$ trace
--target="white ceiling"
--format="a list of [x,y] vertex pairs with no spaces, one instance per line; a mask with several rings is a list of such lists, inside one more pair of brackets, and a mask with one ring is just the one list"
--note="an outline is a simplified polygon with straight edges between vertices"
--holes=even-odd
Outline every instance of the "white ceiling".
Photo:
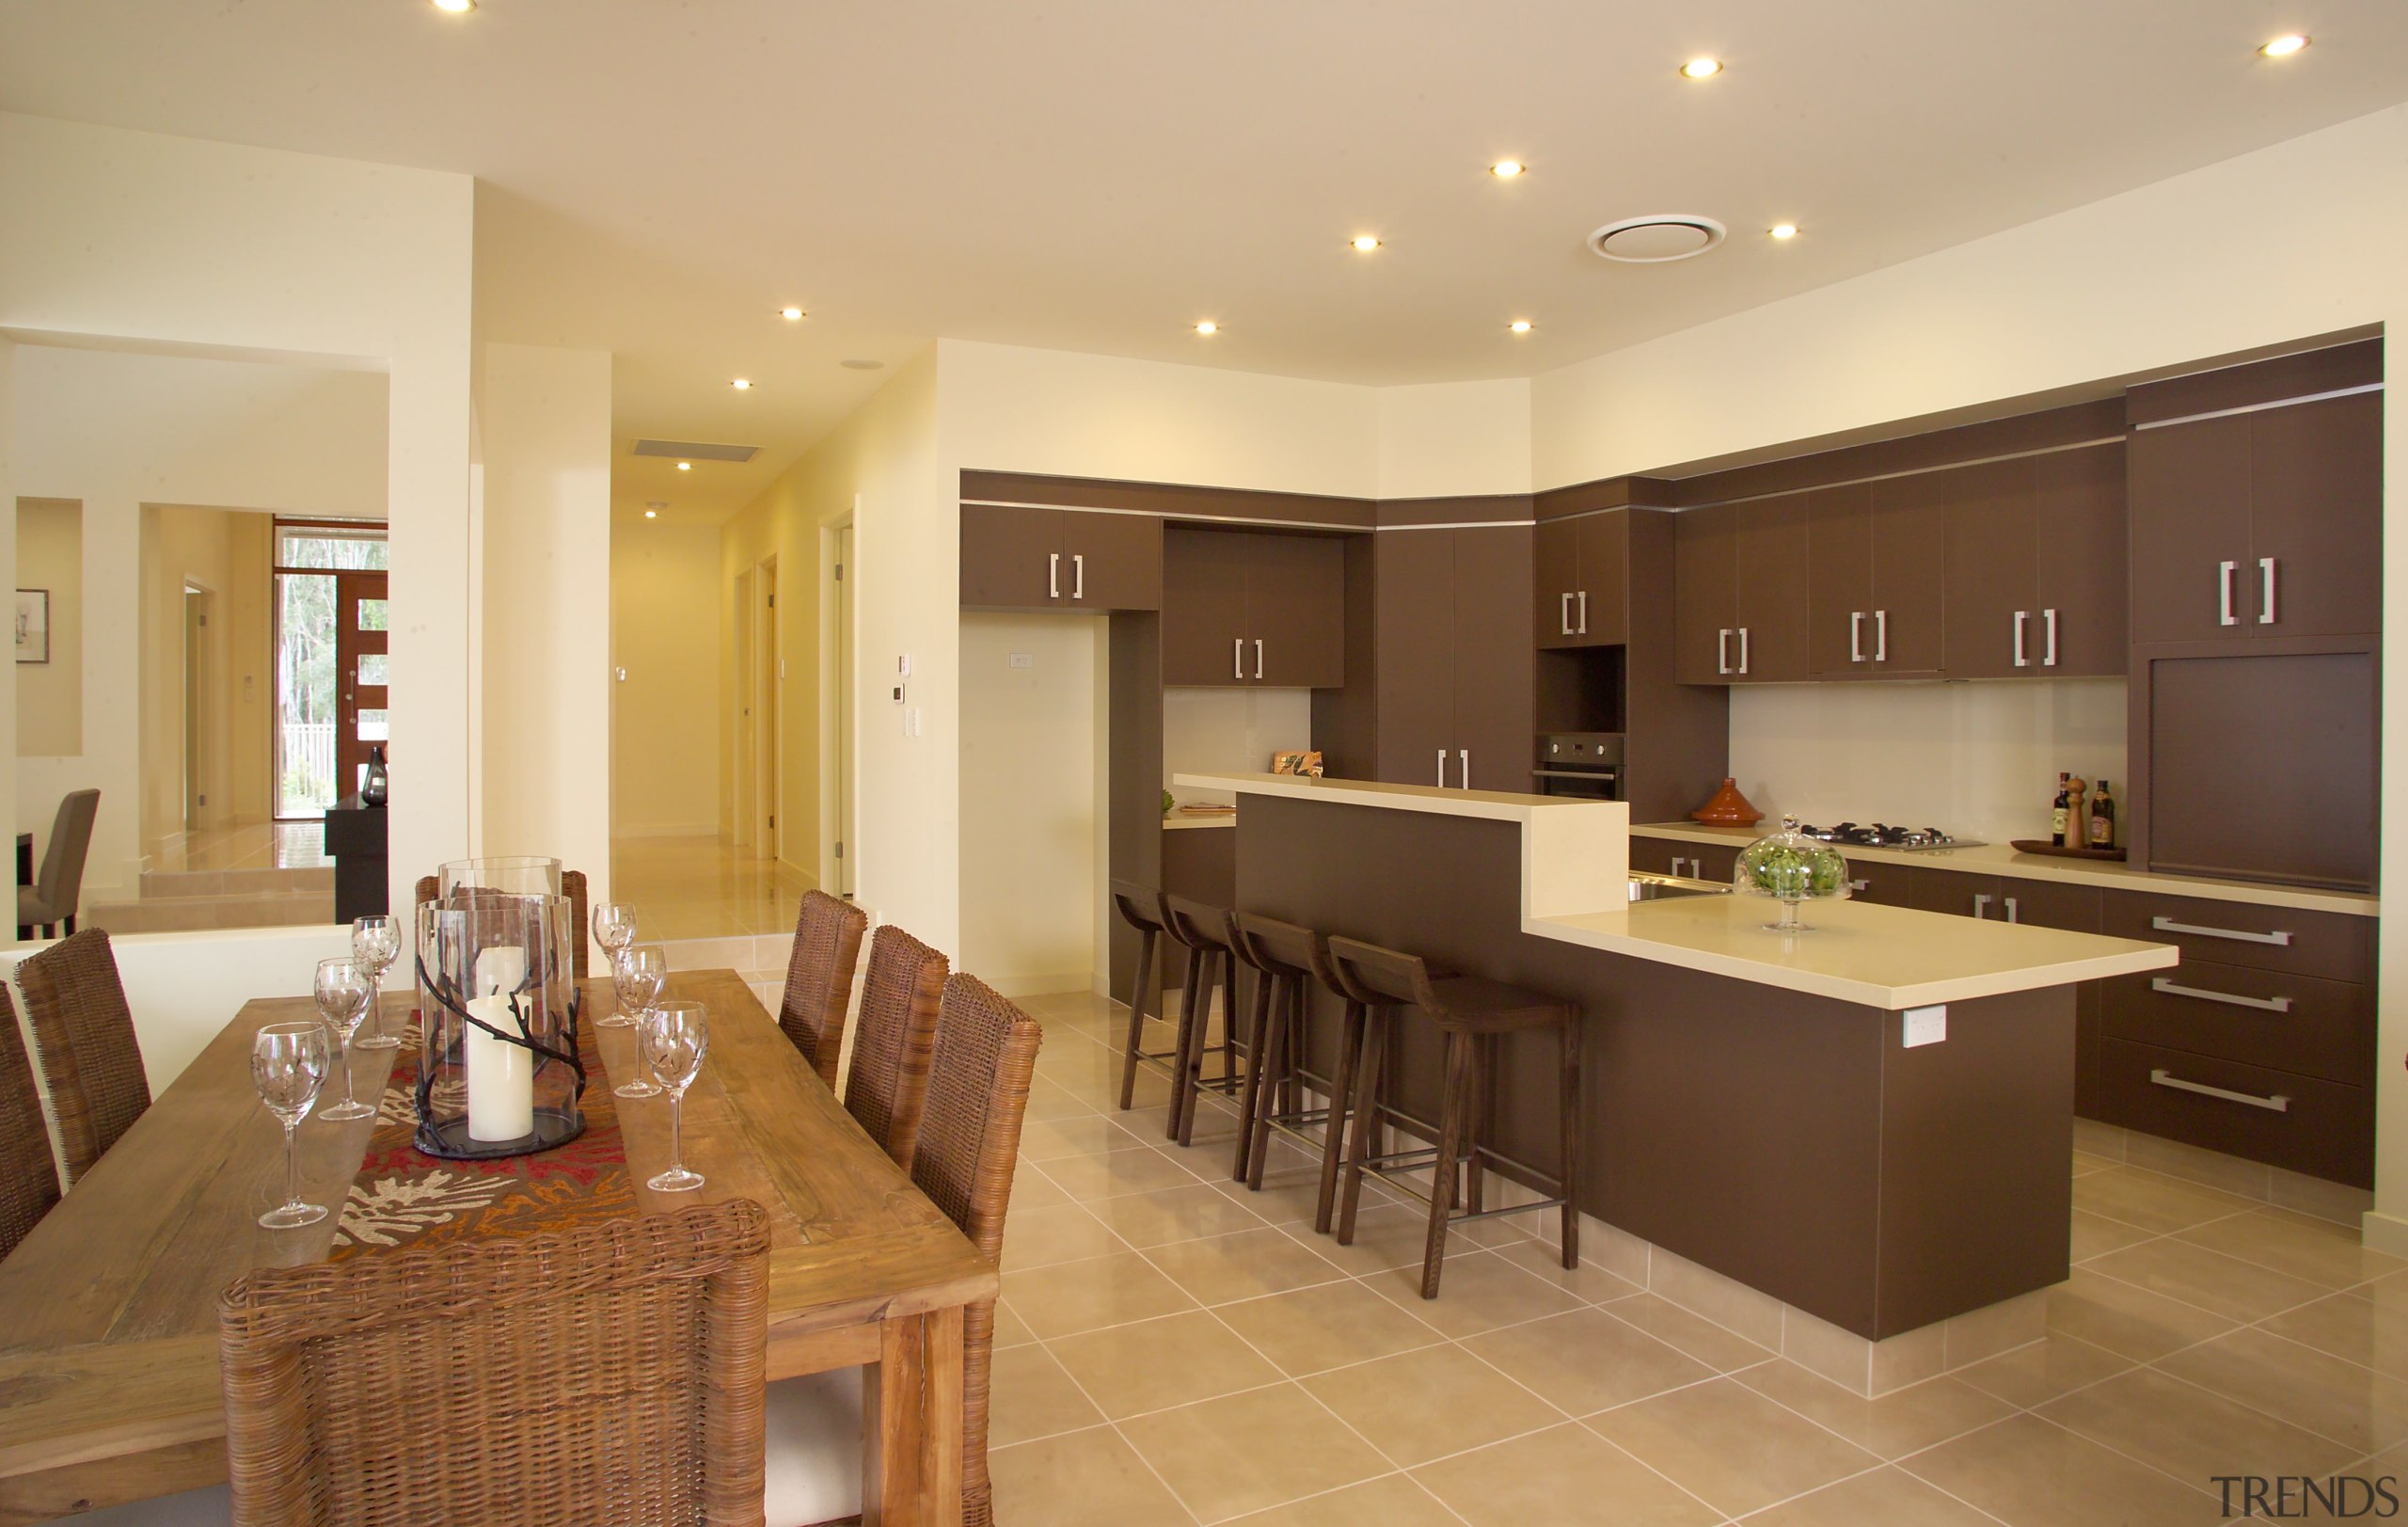
[[[488,0],[464,19],[411,0],[9,0],[0,8],[0,106],[37,114],[477,174],[479,310],[488,338],[614,351],[619,501],[670,501],[671,517],[715,521],[737,508],[882,379],[837,366],[848,356],[900,362],[939,334],[1375,384],[1524,375],[1876,268],[2408,99],[2408,8],[2394,0],[1722,0],[1641,5],[1621,0],[1047,0],[1043,1]],[[1587,231],[1617,216],[1701,212],[1732,226],[1725,247],[1679,265],[1614,266],[1584,251]],[[675,469],[623,454],[638,434],[761,444],[754,464]],[[2258,59],[2257,43],[2296,29],[2317,41],[2284,64]],[[1729,60],[1719,79],[1687,83],[1674,68],[1698,53]],[[1519,183],[1497,183],[1484,167],[1510,154],[1531,167]],[[1387,241],[1368,258],[1345,245],[1360,230]],[[1786,219],[1804,231],[1778,247],[1762,231]]]

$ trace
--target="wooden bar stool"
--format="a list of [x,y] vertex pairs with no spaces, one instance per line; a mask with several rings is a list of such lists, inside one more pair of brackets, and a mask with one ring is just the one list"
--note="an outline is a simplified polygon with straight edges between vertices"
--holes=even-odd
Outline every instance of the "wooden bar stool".
[[[1433,975],[1419,958],[1337,936],[1328,941],[1329,960],[1342,994],[1366,1009],[1357,1059],[1343,1199],[1337,1233],[1338,1243],[1351,1245],[1363,1174],[1370,1169],[1387,1179],[1427,1162],[1434,1175],[1421,1296],[1436,1297],[1450,1221],[1560,1208],[1562,1266],[1578,1266],[1576,1165],[1580,1147],[1579,1013],[1576,1006],[1556,997],[1480,978]],[[1493,1048],[1499,1035],[1547,1027],[1556,1029],[1560,1043],[1560,1156],[1552,1185],[1534,1169],[1503,1156],[1481,1140]],[[1370,1142],[1384,1117],[1397,1119],[1426,1133],[1431,1128],[1382,1101],[1382,1074],[1389,1028],[1399,1009],[1415,1008],[1445,1034],[1445,1077],[1434,1148],[1374,1153]],[[1483,1163],[1552,1197],[1509,1208],[1482,1208]]]
[[[1329,1078],[1328,1106],[1304,1107],[1305,1083],[1315,1079],[1306,1070],[1309,989],[1316,981],[1341,997],[1322,937],[1313,931],[1241,910],[1234,916],[1237,957],[1257,972],[1249,1038],[1250,1054],[1258,1058],[1247,1077],[1233,1179],[1260,1190],[1270,1134],[1275,1130],[1321,1151],[1322,1167],[1314,1229],[1322,1233],[1329,1231],[1339,1168],[1343,1153],[1345,1105],[1353,1059],[1360,1039],[1363,1006],[1349,999],[1346,1004],[1335,1078]],[[1324,1130],[1317,1142],[1306,1131],[1317,1123]]]
[[[1192,1142],[1197,1094],[1206,1088],[1234,1097],[1243,1082],[1238,1070],[1239,997],[1231,912],[1165,891],[1162,899],[1167,933],[1189,953],[1177,1039],[1169,1136],[1184,1147]],[[1208,1042],[1212,999],[1216,982],[1222,997],[1223,1031],[1217,1046]],[[1223,1061],[1221,1074],[1207,1079],[1202,1071],[1205,1053],[1217,1047]]]
[[1116,880],[1111,883],[1111,899],[1120,917],[1138,932],[1139,945],[1130,1000],[1130,1018],[1124,1049],[1118,1108],[1126,1112],[1133,1105],[1134,1081],[1139,1062],[1152,1063],[1168,1073],[1179,1051],[1147,1052],[1141,1048],[1149,995],[1155,993],[1157,941],[1166,932],[1166,916],[1162,907],[1163,892],[1132,882]]

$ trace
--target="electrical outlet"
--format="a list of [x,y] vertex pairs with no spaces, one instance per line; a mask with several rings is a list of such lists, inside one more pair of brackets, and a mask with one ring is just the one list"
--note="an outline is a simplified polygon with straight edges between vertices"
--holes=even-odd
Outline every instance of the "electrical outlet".
[[1007,667],[1016,670],[1033,670],[1033,654],[1015,652],[1007,655]]
[[1940,1005],[1906,1010],[1903,1014],[1902,1047],[1914,1047],[1945,1042],[1947,1007]]

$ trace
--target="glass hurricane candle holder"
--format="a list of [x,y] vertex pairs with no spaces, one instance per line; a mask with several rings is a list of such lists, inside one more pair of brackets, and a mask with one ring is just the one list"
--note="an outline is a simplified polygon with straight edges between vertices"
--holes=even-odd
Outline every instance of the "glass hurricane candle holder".
[[487,1159],[532,1153],[567,1143],[585,1128],[579,1102],[587,1080],[580,1054],[580,999],[574,976],[575,921],[570,902],[558,895],[523,895],[465,883],[417,909],[417,970],[422,1042],[414,1100],[419,1122],[414,1144],[425,1155],[457,1159]]

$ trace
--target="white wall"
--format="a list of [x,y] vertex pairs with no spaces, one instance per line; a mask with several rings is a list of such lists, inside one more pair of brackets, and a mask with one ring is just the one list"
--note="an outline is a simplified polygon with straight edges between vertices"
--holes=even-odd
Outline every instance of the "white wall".
[[717,526],[621,520],[610,526],[611,662],[626,669],[626,678],[612,684],[610,825],[613,835],[716,835],[720,830],[721,662],[719,632],[721,530]]
[[1376,494],[1383,500],[1529,492],[1531,485],[1531,386],[1527,378],[1378,389]]
[[73,757],[82,756],[82,608],[83,565],[82,505],[72,501],[24,499],[16,503],[20,587],[47,591],[49,626],[47,661],[17,665],[18,745],[21,756]]
[[1164,785],[1183,803],[1234,803],[1234,793],[1172,786],[1171,779],[1182,772],[1267,771],[1275,752],[1304,749],[1311,745],[1311,691],[1301,689],[1234,689],[1174,687],[1164,691]]

